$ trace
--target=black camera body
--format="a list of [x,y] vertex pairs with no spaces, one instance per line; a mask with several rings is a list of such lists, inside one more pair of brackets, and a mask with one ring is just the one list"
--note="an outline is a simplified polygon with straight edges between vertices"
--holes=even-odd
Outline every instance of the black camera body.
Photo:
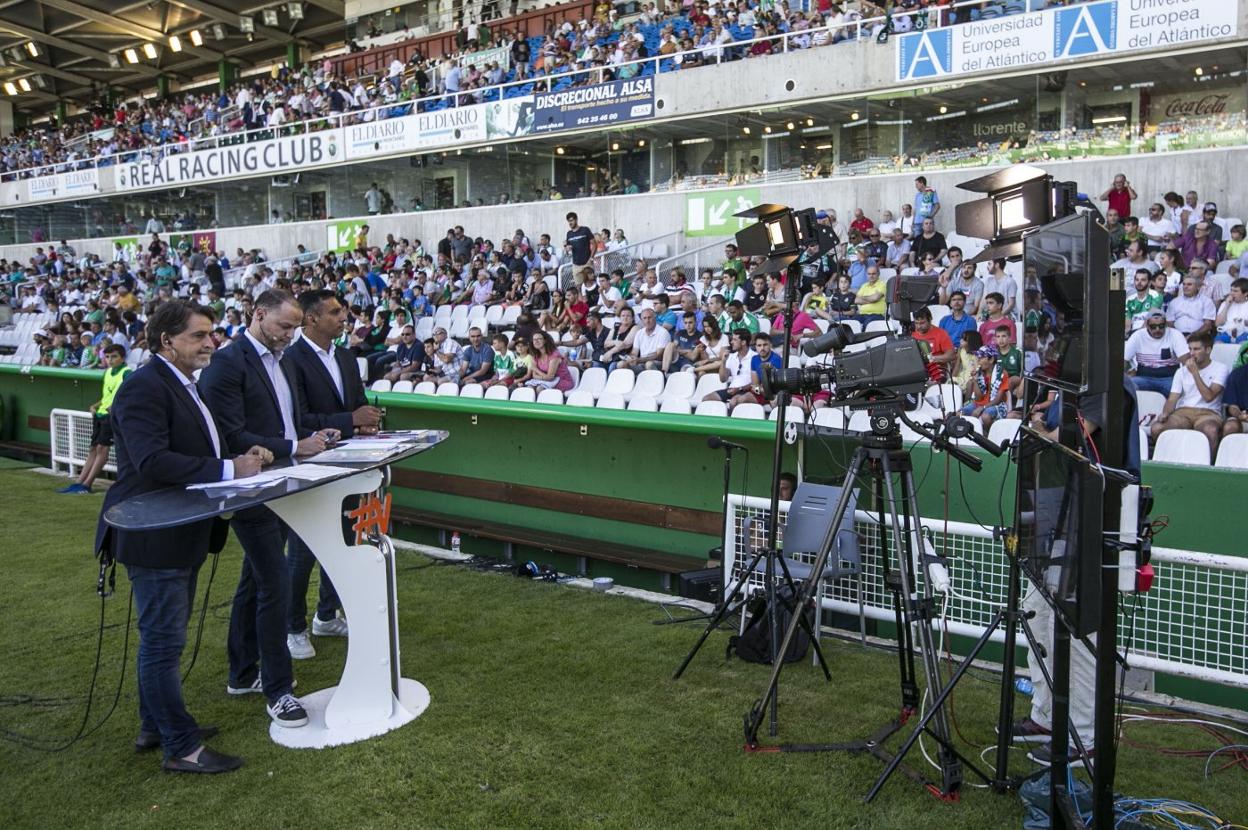
[[[770,398],[780,391],[787,391],[793,394],[812,394],[830,385],[834,388],[836,400],[849,403],[856,399],[864,402],[903,398],[908,395],[922,395],[926,388],[928,376],[924,357],[917,341],[910,337],[888,335],[883,343],[861,352],[847,353],[837,349],[832,363],[825,365],[809,365],[805,367],[777,370],[770,366],[764,366],[760,382],[764,396]],[[873,333],[872,338],[877,339],[881,336]]]

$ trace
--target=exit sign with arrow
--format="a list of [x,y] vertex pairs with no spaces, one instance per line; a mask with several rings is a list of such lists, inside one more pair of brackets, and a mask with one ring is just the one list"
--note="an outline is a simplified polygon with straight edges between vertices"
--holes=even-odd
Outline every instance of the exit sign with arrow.
[[762,202],[758,187],[723,191],[712,191],[688,195],[686,205],[686,236],[726,236],[734,234],[754,221],[750,219],[738,219],[733,214],[752,208]]

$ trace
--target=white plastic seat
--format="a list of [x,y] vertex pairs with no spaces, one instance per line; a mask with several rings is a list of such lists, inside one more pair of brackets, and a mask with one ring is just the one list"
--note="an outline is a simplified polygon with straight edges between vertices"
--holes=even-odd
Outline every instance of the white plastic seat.
[[760,314],[758,317],[759,333],[769,335],[771,332],[771,323],[770,319]]
[[[470,328],[469,321],[466,317],[459,317],[451,320],[448,332],[450,338],[457,340],[467,339],[469,328]],[[461,306],[456,308],[463,308]]]
[[1233,367],[1240,348],[1239,344],[1225,343],[1214,343],[1211,356],[1213,361],[1220,362],[1229,368]]
[[727,406],[724,402],[713,400],[711,401],[699,401],[694,411],[694,415],[727,417]]
[[1152,424],[1158,417],[1163,410],[1166,399],[1161,393],[1145,390],[1141,390],[1136,392],[1137,404],[1137,413],[1139,425],[1145,428],[1150,428]]
[[435,326],[448,326],[452,317],[453,307],[445,304],[436,307],[433,317]]
[[1222,468],[1248,470],[1248,434],[1235,434],[1223,438],[1220,443],[1215,466]]
[[505,327],[514,327],[522,311],[522,307],[518,305],[512,305],[504,309],[500,321],[500,326]]
[[1141,460],[1151,460],[1151,455],[1149,447],[1149,430],[1141,425],[1139,428],[1139,441]]
[[453,383],[444,383],[437,387],[436,395],[440,397],[459,397],[459,388],[457,384]]
[[658,405],[656,399],[651,396],[640,395],[642,396],[634,396],[629,399],[627,408],[631,411],[648,412],[658,412]]
[[998,419],[991,424],[987,436],[988,440],[999,445],[1005,442],[1012,442],[1015,438],[1022,425],[1022,419]]
[[434,318],[427,316],[419,318],[414,328],[415,339],[422,342],[432,336],[435,326]]
[[460,391],[459,398],[480,399],[483,397],[484,389],[480,383],[470,383],[463,386]]
[[874,331],[886,332],[890,330],[889,321],[881,320],[874,320],[867,324],[864,330],[867,332],[876,332]]
[[625,397],[630,400],[637,397],[647,397],[656,399],[663,394],[665,382],[664,374],[658,370],[646,370],[637,374],[634,385]]
[[661,400],[672,399],[681,399],[688,400],[694,396],[696,381],[694,373],[682,371],[669,375],[660,397]]
[[626,396],[633,390],[636,380],[636,376],[631,369],[616,369],[608,375],[602,394],[612,394]]
[[[793,405],[790,405],[785,408],[784,419],[787,422],[792,422],[803,423],[806,417],[801,408]],[[769,416],[769,420],[776,420],[779,416],[779,409],[773,409]]]
[[859,432],[864,432],[869,431],[869,413],[865,411],[855,411],[850,416],[845,427],[848,431]]
[[536,400],[536,390],[532,387],[522,386],[514,389],[511,393],[510,398],[511,402],[526,403],[534,403]]
[[536,398],[536,402],[540,404],[545,404],[562,405],[564,402],[564,394],[561,390],[553,389],[544,389],[539,392]]
[[579,384],[581,371],[579,367],[573,366],[569,366],[568,369],[570,375],[573,381],[573,389],[577,388]]
[[953,383],[945,383],[931,386],[925,391],[924,398],[925,402],[941,412],[957,412],[962,406],[962,390]]
[[851,332],[856,334],[861,333],[863,329],[862,324],[859,320],[853,319],[846,319],[839,322],[848,328]]
[[381,379],[374,381],[370,388],[370,391],[381,393],[392,391],[392,383],[388,380]]
[[450,316],[450,319],[452,323],[458,320],[462,320],[466,321],[468,319],[470,307],[466,305],[455,305],[452,309]]
[[818,426],[831,428],[844,429],[846,424],[845,411],[842,407],[824,407],[815,410],[813,420],[814,424]]
[[605,392],[598,397],[597,408],[610,409],[625,409],[625,401],[622,394],[613,392]]
[[1201,431],[1180,429],[1165,431],[1158,437],[1153,454],[1152,461],[1199,466],[1207,466],[1211,463],[1209,441]]
[[731,417],[736,418],[745,419],[764,420],[766,416],[762,405],[755,403],[742,403],[735,406],[731,412]]
[[487,307],[484,305],[477,304],[468,306],[467,316],[469,320],[485,319],[487,312]]
[[504,306],[496,304],[485,308],[484,318],[486,325],[490,327],[498,327],[501,323],[503,318]]
[[665,397],[660,401],[659,408],[659,412],[669,414],[690,415],[692,410],[688,398],[673,398]]
[[483,397],[486,400],[507,400],[510,393],[508,387],[501,385],[493,385],[485,390]]
[[402,380],[394,383],[391,390],[394,393],[412,393],[413,389],[413,383],[409,380]]
[[582,374],[579,382],[574,388],[575,391],[582,391],[587,392],[593,399],[603,393],[607,380],[607,371],[600,367],[591,367]]
[[437,390],[437,386],[431,381],[423,381],[416,384],[412,389],[413,393],[431,395],[435,394]]
[[568,393],[564,402],[567,406],[594,407],[594,397],[592,393],[587,390],[581,389],[575,389]]
[[710,373],[702,375],[698,380],[696,387],[690,399],[695,406],[702,401],[708,395],[726,388],[726,384],[719,379],[717,375]]

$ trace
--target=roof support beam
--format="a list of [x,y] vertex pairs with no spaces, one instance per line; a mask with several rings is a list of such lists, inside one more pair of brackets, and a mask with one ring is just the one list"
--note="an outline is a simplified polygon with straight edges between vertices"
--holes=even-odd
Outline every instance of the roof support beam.
[[[67,12],[117,31],[158,43],[163,47],[167,47],[168,34],[129,21],[112,14],[104,13],[71,0],[40,0],[44,5]],[[186,37],[182,37],[183,50],[201,53],[215,60],[224,56],[220,51],[205,47],[195,47]],[[135,43],[136,49],[142,43]]]
[[[100,50],[66,39],[44,33],[35,29],[12,21],[6,18],[0,17],[0,30],[8,31],[35,41],[67,51],[95,59],[107,65],[109,61],[110,53]],[[149,66],[139,64],[135,66],[135,71],[151,77],[155,77],[161,74],[160,70]]]

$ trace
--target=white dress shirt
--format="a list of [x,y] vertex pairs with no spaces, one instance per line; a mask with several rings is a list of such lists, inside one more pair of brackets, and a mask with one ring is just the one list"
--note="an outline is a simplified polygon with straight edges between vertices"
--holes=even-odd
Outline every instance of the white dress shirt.
[[298,440],[293,418],[293,395],[285,375],[280,368],[280,355],[276,355],[247,330],[245,335],[257,351],[273,386],[278,402],[283,424],[284,438],[291,442],[291,456],[297,451]]
[[305,336],[306,341],[316,354],[332,378],[340,401],[345,401],[343,381],[340,367],[337,363],[335,356],[335,345],[331,342],[328,350],[322,349],[314,340]]
[[[219,434],[210,411],[199,396],[195,382],[184,374],[170,361],[162,355],[157,355],[173,372],[175,376],[187,391],[198,406],[203,417],[217,458],[222,458],[222,447]],[[220,480],[226,481],[234,479],[234,470],[232,460],[222,459],[222,476]]]

